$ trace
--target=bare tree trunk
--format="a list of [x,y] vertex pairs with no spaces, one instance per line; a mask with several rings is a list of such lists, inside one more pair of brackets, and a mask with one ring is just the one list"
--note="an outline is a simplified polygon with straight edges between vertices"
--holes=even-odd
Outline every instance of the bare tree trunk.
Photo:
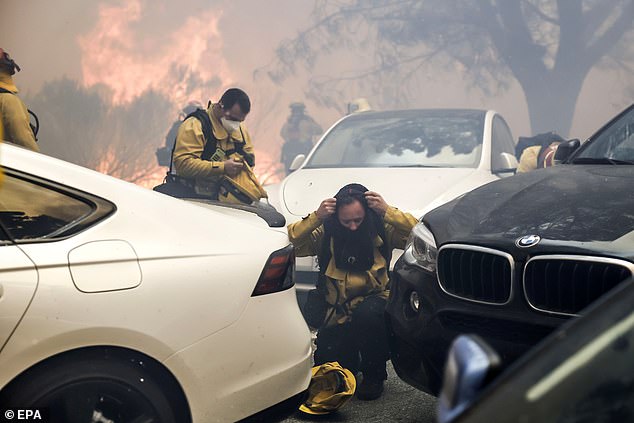
[[576,70],[569,72],[548,72],[541,77],[533,75],[529,80],[518,79],[525,95],[528,107],[532,134],[554,131],[564,137],[568,137],[575,111],[577,100],[587,73]]

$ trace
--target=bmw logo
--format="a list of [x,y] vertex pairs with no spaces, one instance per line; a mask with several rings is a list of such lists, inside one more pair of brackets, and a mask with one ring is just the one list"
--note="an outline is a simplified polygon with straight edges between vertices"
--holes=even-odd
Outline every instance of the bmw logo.
[[518,247],[523,248],[531,247],[537,244],[538,244],[541,239],[540,236],[536,235],[527,235],[517,239],[516,244]]

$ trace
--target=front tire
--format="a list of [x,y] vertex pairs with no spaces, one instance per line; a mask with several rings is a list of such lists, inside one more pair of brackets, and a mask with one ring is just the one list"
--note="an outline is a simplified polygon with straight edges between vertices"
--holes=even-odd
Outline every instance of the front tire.
[[55,423],[97,423],[101,422],[126,423],[179,423],[188,419],[172,405],[178,403],[166,389],[169,385],[162,377],[149,369],[149,364],[139,357],[130,356],[126,358],[106,351],[82,351],[54,358],[30,369],[0,392],[0,404],[6,404],[15,408],[39,409],[48,414],[48,421]]

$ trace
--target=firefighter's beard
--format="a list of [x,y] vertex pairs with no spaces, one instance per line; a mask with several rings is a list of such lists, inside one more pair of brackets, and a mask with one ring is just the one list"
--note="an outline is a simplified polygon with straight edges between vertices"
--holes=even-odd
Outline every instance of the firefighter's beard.
[[373,225],[370,223],[371,217],[369,213],[366,213],[366,217],[356,230],[351,230],[340,224],[337,220],[333,234],[334,252],[336,267],[342,270],[353,271],[365,271],[370,269],[374,262],[374,239],[376,235]]

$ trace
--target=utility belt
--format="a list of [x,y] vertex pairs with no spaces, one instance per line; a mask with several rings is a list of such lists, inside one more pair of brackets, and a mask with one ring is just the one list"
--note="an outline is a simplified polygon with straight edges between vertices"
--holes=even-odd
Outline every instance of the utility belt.
[[177,175],[169,171],[166,175],[163,183],[153,188],[155,191],[175,197],[180,198],[209,198],[213,200],[217,200],[217,193],[214,195],[202,195],[197,193],[195,187],[195,180]]
[[193,190],[195,190],[195,182],[193,179],[182,177],[173,173],[169,172],[168,171],[165,178],[165,182],[170,183],[177,183],[182,185]]

